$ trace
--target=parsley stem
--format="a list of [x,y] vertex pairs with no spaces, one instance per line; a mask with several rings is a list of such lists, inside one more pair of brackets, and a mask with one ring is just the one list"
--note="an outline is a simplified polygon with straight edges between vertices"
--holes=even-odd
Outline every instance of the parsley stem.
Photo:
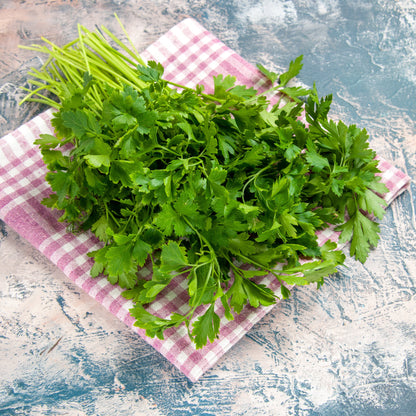
[[101,29],[114,41],[126,52],[141,65],[145,65],[145,63],[135,48],[133,43],[127,33],[124,27],[116,16],[117,19],[120,25],[128,40],[134,51],[131,50],[119,39],[109,30],[105,27],[101,25]]
[[181,154],[174,151],[173,150],[166,147],[158,144],[158,145],[155,146],[155,148],[159,148],[165,151],[166,152],[171,153],[179,157],[183,156]]
[[[223,103],[227,101],[225,100],[215,96],[215,95],[208,94],[200,92],[199,95],[202,97],[207,99],[211,101]],[[188,90],[194,92],[195,90],[196,89],[192,88],[176,83],[175,82],[164,79],[165,82],[169,85],[171,85],[184,90]]]
[[190,311],[186,316],[192,316],[197,307],[201,305],[201,302],[204,295],[210,278],[213,272],[213,265],[211,261],[209,264],[209,269],[207,273],[206,272],[206,277],[204,283],[204,284],[200,292],[200,294],[197,300],[194,305]]
[[92,73],[91,72],[88,59],[87,58],[86,52],[84,44],[83,39],[81,32],[81,26],[79,23],[78,25],[79,43],[81,52],[84,58],[85,63],[88,73]]
[[[32,102],[37,102],[41,104],[47,105],[54,108],[58,110],[61,108],[60,104],[55,101],[54,101],[43,95],[38,93],[36,93],[36,95],[41,98],[32,98],[31,99],[30,94],[20,101],[19,104],[20,105],[29,100]],[[21,88],[26,91],[30,91],[32,90],[25,88]]]
[[64,83],[65,81],[63,77],[57,67],[55,62],[52,61],[49,66],[48,68],[51,74],[54,78],[54,79],[60,81],[58,82]]
[[108,221],[108,216],[109,214],[115,223],[116,223],[117,227],[120,227],[120,223],[119,222],[112,212],[108,207],[106,202],[104,202],[104,204],[106,212],[106,217]]
[[208,247],[210,256],[213,260],[216,266],[216,270],[219,276],[221,274],[217,256],[216,257],[215,251],[212,247],[209,241],[194,227],[193,226],[191,222],[185,216],[183,217],[185,221],[197,235],[200,240],[202,246],[203,243]]
[[245,202],[245,196],[244,198],[245,191],[247,187],[250,183],[254,181],[254,183],[255,183],[260,175],[268,169],[273,166],[274,163],[269,163],[268,165],[258,171],[249,178],[244,185],[241,192],[242,196],[242,200],[244,204]]
[[[34,90],[25,87],[21,87],[21,89],[29,93],[29,94],[22,99],[19,104],[20,105],[26,101],[31,100],[29,101],[38,102],[47,105],[48,105],[54,108],[58,109],[62,106],[59,103],[44,95],[39,93],[39,91],[41,91],[45,89],[44,87],[41,87]],[[34,95],[35,95],[40,98],[30,98]]]
[[[64,91],[59,88],[60,83],[64,86],[67,82],[72,83],[82,90],[83,86],[83,74],[86,72],[92,75],[95,79],[107,84],[113,88],[120,89],[125,84],[141,91],[147,84],[139,79],[132,60],[111,46],[104,37],[88,31],[84,26],[78,25],[78,38],[61,48],[45,38],[41,38],[50,48],[36,45],[22,48],[44,53],[49,56],[41,71],[33,69],[31,75],[45,82],[44,89],[48,90],[62,100]],[[98,87],[94,83],[87,93],[99,111],[102,107],[102,90],[98,91]],[[103,28],[106,34],[139,63],[144,63],[142,59],[128,48],[113,34],[107,29]],[[22,101],[33,100],[37,95],[44,104],[51,104],[38,94],[41,90],[30,91]]]
[[[252,264],[264,270],[269,271],[269,269],[265,266],[263,264],[259,263],[256,261],[240,253],[238,256],[239,257],[246,261],[250,264]],[[231,265],[232,264],[231,260],[228,259]]]
[[85,41],[90,47],[103,58],[98,60],[91,51],[87,53],[96,66],[100,69],[92,74],[99,76],[102,71],[106,71],[113,75],[115,79],[122,83],[126,83],[139,89],[145,88],[146,84],[138,78],[137,73],[114,53],[105,49],[105,48],[90,39]]

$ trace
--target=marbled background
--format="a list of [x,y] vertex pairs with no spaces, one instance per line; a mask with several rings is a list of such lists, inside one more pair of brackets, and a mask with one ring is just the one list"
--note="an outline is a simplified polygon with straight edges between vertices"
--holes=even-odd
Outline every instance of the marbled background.
[[[220,415],[319,415],[416,416],[416,248],[415,187],[413,182],[410,190],[393,203],[381,225],[381,241],[364,266],[352,260],[318,292],[313,286],[295,289],[291,299],[280,304],[197,383],[192,384],[162,357],[102,307],[78,289],[58,269],[0,221],[0,415],[147,415],[153,416]],[[77,22],[92,27],[103,24],[117,31],[113,13],[117,12],[140,51],[185,17],[193,17],[251,63],[260,63],[275,71],[285,69],[291,59],[304,54],[304,67],[299,79],[310,86],[315,81],[320,95],[334,93],[333,117],[368,128],[374,149],[414,179],[416,170],[416,2],[412,0],[153,0],[72,0],[0,0],[0,136],[16,128],[43,109],[32,104],[18,107],[28,68],[40,66],[43,58],[17,48],[18,44],[39,43],[41,35],[60,44],[75,38]]]

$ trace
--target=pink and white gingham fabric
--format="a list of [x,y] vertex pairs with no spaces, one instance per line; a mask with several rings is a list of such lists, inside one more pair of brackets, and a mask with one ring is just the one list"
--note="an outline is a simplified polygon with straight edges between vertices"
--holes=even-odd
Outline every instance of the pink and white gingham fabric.
[[[252,308],[248,306],[232,321],[227,321],[220,305],[216,311],[221,317],[222,330],[219,339],[197,351],[189,340],[185,327],[173,328],[165,332],[165,340],[152,339],[145,336],[143,331],[133,326],[134,320],[128,313],[133,304],[121,296],[121,289],[108,283],[105,278],[91,279],[88,274],[93,262],[86,253],[101,247],[92,234],[86,233],[74,235],[66,231],[65,225],[57,221],[60,215],[41,205],[41,200],[49,195],[50,189],[44,178],[47,171],[37,147],[32,144],[41,133],[54,134],[51,126],[52,110],[41,114],[0,140],[0,217],[11,227],[48,258],[76,284],[134,330],[181,371],[192,381],[196,381],[210,368],[273,307]],[[165,68],[165,78],[189,86],[204,84],[208,90],[212,88],[212,76],[220,73],[235,75],[239,83],[258,88],[266,83],[259,71],[192,19],[186,19],[174,27],[148,48],[142,55],[143,59],[159,61]],[[173,311],[185,312],[187,308],[186,279],[176,282],[153,307],[153,311],[162,316],[169,316]],[[382,181],[390,188],[385,200],[389,203],[408,187],[411,179],[385,160],[381,160]],[[333,232],[327,231],[319,236],[321,242],[337,237]],[[279,290],[271,277],[265,277],[264,283]],[[149,276],[152,271],[145,267],[139,271],[142,276]]]

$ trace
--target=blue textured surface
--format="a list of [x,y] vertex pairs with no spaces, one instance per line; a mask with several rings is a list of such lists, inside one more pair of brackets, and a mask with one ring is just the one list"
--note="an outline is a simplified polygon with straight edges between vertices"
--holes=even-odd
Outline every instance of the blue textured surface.
[[[72,284],[44,258],[0,221],[0,361],[0,415],[148,415],[152,416],[223,415],[388,416],[410,416],[416,414],[416,230],[414,183],[409,190],[393,203],[381,225],[381,242],[364,266],[353,261],[319,291],[310,286],[294,290],[292,298],[280,304],[199,381],[193,384],[142,340]],[[411,0],[330,0],[139,1],[19,1],[3,0],[0,8],[0,135],[17,127],[41,110],[35,106],[16,107],[22,93],[18,90],[30,65],[40,66],[40,59],[17,49],[17,43],[37,43],[42,34],[60,44],[75,37],[77,21],[89,26],[104,24],[115,28],[111,14],[116,11],[139,48],[143,49],[183,18],[192,16],[251,63],[258,62],[275,71],[285,69],[291,59],[304,54],[304,67],[299,79],[308,86],[315,82],[321,95],[334,94],[333,116],[368,129],[374,149],[414,178],[416,171],[416,3]]]

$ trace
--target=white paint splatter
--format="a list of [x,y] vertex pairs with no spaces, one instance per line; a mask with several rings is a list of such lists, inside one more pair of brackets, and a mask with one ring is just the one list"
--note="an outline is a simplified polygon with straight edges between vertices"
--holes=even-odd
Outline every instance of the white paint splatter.
[[272,24],[280,26],[286,26],[290,23],[293,23],[297,18],[297,9],[293,2],[289,0],[281,0],[277,1],[273,0],[267,0],[260,2],[254,2],[249,0],[239,1],[238,14],[238,18],[243,21],[247,20],[253,24]]

